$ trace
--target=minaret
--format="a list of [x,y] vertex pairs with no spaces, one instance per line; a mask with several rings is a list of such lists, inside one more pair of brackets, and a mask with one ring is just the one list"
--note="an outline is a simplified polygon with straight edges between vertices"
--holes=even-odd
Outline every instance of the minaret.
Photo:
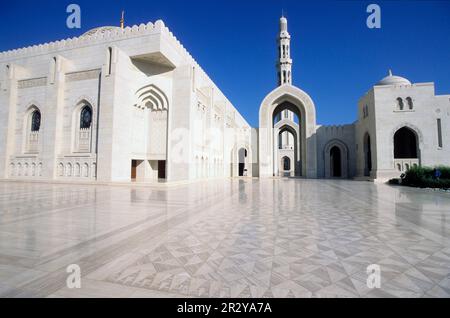
[[124,29],[124,13],[126,12],[122,11],[121,15],[120,26],[121,29]]
[[280,33],[277,41],[278,47],[278,56],[279,56],[277,64],[278,78],[278,85],[280,86],[284,84],[292,84],[292,60],[290,57],[290,35],[288,31],[287,19],[283,15],[280,19]]

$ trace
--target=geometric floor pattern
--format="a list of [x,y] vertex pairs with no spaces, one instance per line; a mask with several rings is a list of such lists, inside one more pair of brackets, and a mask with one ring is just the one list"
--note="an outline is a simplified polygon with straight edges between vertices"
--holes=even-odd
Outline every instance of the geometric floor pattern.
[[[235,179],[209,181],[173,186],[138,187],[124,186],[42,184],[0,182],[0,297],[450,297],[450,193],[352,181],[288,179]],[[79,264],[82,275],[82,289],[68,289],[66,267],[71,264]],[[367,266],[378,264],[381,270],[381,289],[367,288]]]

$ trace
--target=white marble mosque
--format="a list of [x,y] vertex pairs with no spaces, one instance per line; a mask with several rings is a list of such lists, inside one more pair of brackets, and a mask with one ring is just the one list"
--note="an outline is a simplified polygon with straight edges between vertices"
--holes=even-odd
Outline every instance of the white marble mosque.
[[292,84],[293,77],[290,50],[291,39],[286,18],[281,17],[278,39],[277,87],[265,97],[260,106],[258,128],[251,127],[161,20],[156,22],[129,27],[102,27],[94,29],[78,37],[0,53],[0,178],[12,180],[24,179],[61,181],[140,182],[168,182],[239,176],[256,177],[293,176],[311,178],[367,179],[381,181],[398,176],[412,166],[450,164],[450,152],[447,144],[450,139],[450,95],[436,96],[433,83],[412,83],[407,79],[391,73],[364,93],[358,103],[358,121],[340,126],[317,125],[314,97]]
[[[259,110],[259,128],[252,128],[161,21],[130,27],[100,27],[76,38],[0,53],[0,297],[393,297],[450,297],[450,196],[447,192],[392,186],[379,182],[400,174],[414,165],[450,164],[450,96],[435,96],[434,83],[415,83],[391,73],[372,87],[358,100],[358,121],[344,126],[318,126],[314,98],[294,85],[287,19],[281,17],[278,41],[278,86],[263,99]],[[81,268],[81,289],[67,288],[67,267],[73,263]],[[381,288],[367,286],[367,266],[380,265]]]

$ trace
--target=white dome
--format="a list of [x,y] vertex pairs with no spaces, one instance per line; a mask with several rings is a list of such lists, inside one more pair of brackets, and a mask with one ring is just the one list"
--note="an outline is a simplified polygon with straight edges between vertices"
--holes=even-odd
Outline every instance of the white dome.
[[110,26],[102,26],[104,27],[100,27],[92,29],[83,34],[82,37],[95,35],[98,34],[102,34],[106,32],[111,31],[118,29],[120,29],[120,27]]
[[376,86],[389,85],[411,85],[411,82],[407,79],[403,77],[399,76],[392,75],[392,73],[389,69],[389,75],[385,77],[380,81],[376,84]]

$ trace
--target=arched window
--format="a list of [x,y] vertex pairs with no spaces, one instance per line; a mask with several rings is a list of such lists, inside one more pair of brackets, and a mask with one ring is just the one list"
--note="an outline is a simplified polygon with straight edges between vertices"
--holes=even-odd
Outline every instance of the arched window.
[[93,163],[91,169],[92,173],[92,177],[96,178],[97,169],[96,168],[96,163]]
[[113,53],[112,51],[112,47],[109,47],[107,52],[108,74],[109,75],[111,75],[112,71],[112,57]]
[[40,139],[41,131],[40,133],[41,119],[41,113],[39,109],[33,104],[27,111],[24,117],[24,130],[25,138],[24,142],[25,142],[23,150],[26,153],[39,153],[40,149]]
[[409,110],[412,110],[413,108],[413,102],[411,97],[407,97],[406,99]]
[[394,159],[413,159],[418,158],[418,153],[417,140],[416,135],[414,131],[407,127],[403,127],[396,132],[394,136]]
[[10,175],[13,176],[15,175],[15,167],[14,163],[10,163]]
[[31,130],[32,132],[36,132],[40,130],[41,118],[41,114],[39,110],[34,110],[31,117]]
[[89,167],[88,163],[86,163],[83,165],[82,176],[85,177],[89,177]]
[[196,70],[195,66],[193,67],[192,68],[192,89],[195,93],[196,89]]
[[63,177],[64,175],[64,167],[63,163],[59,163],[58,166],[58,176]]
[[83,107],[80,114],[80,128],[83,129],[87,129],[91,127],[92,121],[92,108],[87,105]]
[[57,62],[57,58],[55,57],[53,57],[51,61],[51,66],[50,77],[49,82],[53,84],[55,82],[56,78],[56,74],[57,68],[56,66]]
[[397,106],[398,110],[403,110],[404,108],[404,104],[402,98],[398,97],[397,100]]
[[73,135],[74,133],[73,142],[73,152],[86,153],[91,153],[92,136],[93,114],[93,109],[90,103],[84,100],[78,104],[73,113]]
[[75,163],[74,168],[74,176],[76,177],[80,177],[81,171],[81,167],[79,163]]
[[363,109],[363,117],[365,118],[369,116],[369,112],[368,105],[365,105]]
[[72,176],[72,167],[71,163],[68,163],[66,166],[66,176],[68,176],[68,177]]

